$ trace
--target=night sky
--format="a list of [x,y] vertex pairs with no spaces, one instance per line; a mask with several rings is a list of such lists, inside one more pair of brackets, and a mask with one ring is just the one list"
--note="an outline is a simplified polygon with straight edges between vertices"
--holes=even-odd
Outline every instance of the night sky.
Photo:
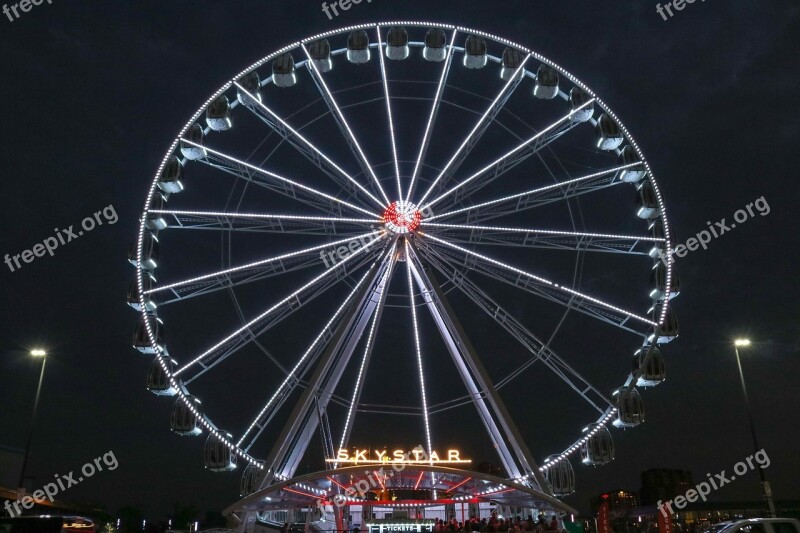
[[[98,474],[60,496],[63,500],[101,503],[112,511],[123,505],[141,506],[153,518],[165,515],[176,502],[220,510],[237,499],[240,473],[215,474],[202,470],[202,439],[178,438],[168,430],[172,400],[154,397],[143,387],[149,359],[130,348],[137,315],[123,301],[134,270],[126,259],[152,177],[168,146],[198,107],[233,75],[278,48],[313,34],[352,24],[399,19],[440,21],[484,30],[526,45],[568,69],[604,99],[633,133],[657,175],[679,243],[762,197],[770,209],[677,261],[683,292],[673,303],[682,328],[679,339],[664,348],[669,379],[644,395],[648,422],[627,432],[614,429],[617,461],[598,469],[584,467],[574,458],[578,491],[565,501],[583,511],[601,490],[638,489],[641,470],[662,467],[690,469],[698,482],[753,453],[732,345],[732,338],[748,335],[755,343],[741,353],[759,440],[772,462],[765,471],[777,499],[800,498],[798,315],[796,207],[800,136],[797,96],[800,91],[800,9],[794,1],[713,0],[691,4],[665,22],[652,1],[464,1],[378,0],[358,5],[330,21],[316,1],[55,2],[39,5],[12,22],[0,15],[0,67],[4,130],[0,150],[4,210],[1,254],[17,254],[110,205],[119,222],[104,224],[15,271],[1,265],[3,348],[0,366],[0,445],[24,448],[39,365],[27,355],[32,347],[45,346],[49,355],[28,473],[35,488],[111,450],[120,468]],[[538,461],[576,440],[583,425],[595,418],[563,387],[532,369],[502,392]],[[250,351],[202,384],[219,425],[235,432],[249,419],[241,403],[261,404],[279,380],[272,365]],[[561,354],[605,386],[622,385],[638,340],[598,332],[605,326],[584,318],[570,323],[571,333],[558,339]],[[389,379],[377,366],[365,393],[413,406],[418,388],[408,336],[394,329],[377,349],[399,368]],[[435,448],[459,447],[474,460],[497,461],[470,406],[433,417]],[[172,342],[187,354],[208,344],[222,314],[212,300],[174,310]],[[406,419],[396,425],[371,414],[353,440],[365,446],[414,447],[420,440],[419,421]],[[474,342],[493,378],[499,379],[525,358],[510,340],[490,328]],[[295,324],[263,339],[286,365],[317,329]],[[461,395],[447,354],[428,364],[433,402]],[[173,280],[204,267],[191,265],[219,255],[217,248],[172,253],[162,250]],[[759,499],[757,473],[751,472],[712,495],[715,500]],[[589,286],[626,286],[628,272],[601,262],[584,275]],[[309,310],[303,324],[326,318],[337,298],[330,294]],[[236,259],[263,258],[265,246],[281,249],[292,244],[260,236],[261,248],[244,250]],[[273,299],[255,291],[242,297],[248,316]],[[467,327],[481,323],[479,312],[454,296]],[[526,295],[512,305],[524,318],[536,298]],[[272,444],[267,434],[253,452],[262,457]],[[506,289],[497,289],[498,300],[515,296]],[[436,337],[430,324],[421,326],[426,337]],[[320,467],[318,460],[308,460],[300,469]],[[207,191],[204,207],[220,195]],[[316,437],[308,455],[319,455]],[[402,293],[404,276],[391,289]],[[370,127],[354,119],[365,136]],[[284,159],[282,173],[294,170]]]

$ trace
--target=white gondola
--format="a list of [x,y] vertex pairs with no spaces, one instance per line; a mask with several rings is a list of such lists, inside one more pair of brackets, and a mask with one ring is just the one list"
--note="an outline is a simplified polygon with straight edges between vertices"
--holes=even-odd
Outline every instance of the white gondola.
[[524,71],[519,68],[523,63],[525,59],[525,54],[518,49],[507,47],[503,52],[500,75],[502,80],[509,81],[516,74],[518,80],[524,75]]
[[551,486],[554,496],[559,497],[567,496],[575,492],[575,475],[574,470],[570,462],[567,458],[559,459],[558,456],[551,456],[546,459],[545,463],[550,463],[554,460],[554,463],[544,471],[545,478]]
[[627,165],[635,163],[640,163],[637,165],[629,168],[622,171],[621,178],[624,182],[631,183],[638,183],[644,178],[647,172],[633,146],[627,145],[622,151],[619,157],[619,165]]
[[[194,124],[187,130],[183,136],[184,138],[194,144],[187,143],[183,140],[180,141],[180,149],[181,153],[186,159],[193,160],[205,159],[207,152],[203,146],[204,140],[204,132],[202,127],[198,124]],[[199,147],[195,145],[200,145]]]
[[543,99],[553,99],[558,94],[559,88],[559,76],[557,71],[550,66],[542,64],[537,70],[536,81],[534,88],[533,95],[538,98]]
[[643,402],[639,393],[635,387],[622,387],[613,392],[612,398],[617,408],[617,415],[612,424],[618,428],[628,428],[637,426],[645,421],[645,414]]
[[639,374],[636,384],[639,387],[648,387],[655,386],[665,381],[666,378],[664,358],[657,345],[654,347],[645,366],[645,358],[650,347],[646,345],[635,352],[633,360],[633,366],[632,371]]
[[650,180],[643,180],[637,187],[637,216],[642,219],[648,220],[657,219],[660,215],[660,208],[656,192]]
[[158,239],[154,233],[147,231],[144,235],[143,241],[142,260],[140,265],[138,258],[138,249],[136,240],[132,244],[129,250],[129,261],[133,266],[142,268],[148,271],[153,271],[158,265],[160,249]]
[[284,88],[293,87],[297,82],[297,78],[294,59],[291,53],[287,52],[273,59],[272,70],[272,81],[276,86]]
[[387,58],[393,60],[404,60],[408,58],[410,52],[408,42],[409,44],[409,39],[407,31],[402,27],[391,27],[388,32],[386,40],[387,44],[385,53]]
[[[207,438],[204,448],[204,463],[206,469],[217,472],[222,472],[231,471],[236,469],[236,455],[232,448],[225,444],[219,437],[212,433]],[[223,436],[230,442],[232,439],[232,435],[224,431],[217,432]]]
[[208,106],[206,113],[206,120],[207,124],[212,130],[220,132],[228,130],[232,127],[231,112],[230,102],[225,95],[221,95]]
[[608,114],[604,114],[599,117],[596,127],[597,148],[607,151],[615,150],[624,142],[624,137],[619,127]]
[[182,436],[196,436],[202,434],[202,427],[200,422],[201,414],[201,404],[200,400],[192,396],[186,396],[186,399],[178,398],[173,406],[170,421],[170,429],[175,433]]
[[[148,372],[146,386],[147,390],[158,396],[175,396],[178,392],[177,386],[172,383],[164,368],[158,358],[154,358]],[[165,356],[161,358],[171,374],[177,369],[177,362],[170,357]]]
[[653,287],[650,293],[650,297],[654,300],[662,300],[666,298],[672,299],[680,294],[680,278],[674,264],[671,271],[671,277],[669,287],[667,287],[667,265],[662,261],[658,261],[654,266],[651,272],[650,282]]
[[161,173],[158,183],[159,189],[168,194],[173,194],[178,193],[184,190],[184,185],[182,179],[182,165],[179,159],[175,156],[171,156]]
[[[664,344],[670,342],[679,336],[679,324],[674,312],[672,306],[668,306],[663,326],[662,324],[658,337],[655,336],[655,332],[648,337],[648,342],[655,342],[659,344]],[[659,321],[662,311],[662,303],[657,303],[650,311],[653,321]]]
[[151,200],[145,220],[145,226],[149,229],[155,231],[164,229],[169,225],[165,217],[162,213],[156,213],[151,211],[159,211],[164,209],[165,205],[165,199],[157,190]]
[[570,119],[573,122],[585,122],[591,119],[594,113],[594,104],[586,105],[591,99],[591,97],[585,90],[575,87],[570,90],[569,101],[571,110]]
[[[164,331],[163,323],[157,318],[151,315],[140,317],[133,336],[133,347],[140,352],[147,355],[153,355],[158,351],[165,352]],[[150,330],[152,330],[155,341],[155,346],[150,342],[150,338],[148,334],[148,322]]]
[[259,489],[259,484],[263,471],[264,462],[260,461],[258,464],[248,463],[244,470],[240,484],[240,496],[243,498],[255,492]]
[[[658,258],[661,260],[670,260],[667,258],[666,233],[662,218],[658,217],[651,221],[649,227],[654,238],[662,239],[662,241],[656,243],[649,252],[649,255],[654,258]],[[670,236],[669,240],[670,248],[673,252],[677,244],[677,239],[674,228],[670,228]]]
[[426,34],[425,41],[425,46],[423,52],[423,57],[426,61],[435,62],[440,62],[445,60],[447,56],[446,39],[446,35],[444,30],[440,28],[430,28]]
[[256,105],[262,102],[261,87],[261,83],[260,78],[257,72],[253,71],[239,78],[238,83],[242,88],[237,87],[237,99],[242,105],[249,106]]
[[481,69],[485,67],[488,61],[487,48],[487,44],[484,38],[470,34],[466,39],[464,49],[463,66],[469,69]]
[[363,64],[369,62],[371,55],[369,47],[369,37],[365,30],[355,30],[349,34],[347,42],[347,57],[348,61],[354,64]]
[[[127,304],[137,311],[142,311],[142,301],[146,311],[151,312],[157,308],[157,303],[152,298],[150,294],[144,294],[140,296],[136,279],[133,279],[129,285],[127,293]],[[143,272],[143,290],[148,292],[152,287],[153,279],[147,272]]]
[[615,457],[615,450],[613,440],[608,428],[600,424],[593,424],[583,429],[584,437],[588,437],[586,441],[581,447],[581,453],[582,463],[591,466],[598,466],[607,464],[613,461]]
[[321,39],[310,43],[308,49],[312,62],[317,69],[322,73],[326,73],[332,70],[333,64],[331,57],[331,49],[329,41],[326,39]]

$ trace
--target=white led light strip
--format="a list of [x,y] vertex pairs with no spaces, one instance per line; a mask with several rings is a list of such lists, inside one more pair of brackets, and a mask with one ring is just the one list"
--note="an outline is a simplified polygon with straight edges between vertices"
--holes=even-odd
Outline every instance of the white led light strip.
[[290,381],[295,378],[296,373],[302,364],[308,357],[338,317],[347,306],[374,268],[376,268],[374,263],[371,268],[361,278],[319,333],[312,343],[281,384],[252,422],[237,443],[237,446],[241,446],[244,441],[281,392]]
[[305,45],[301,43],[300,45],[308,59],[308,63],[316,76],[317,79],[324,90],[346,130],[350,136],[352,142],[366,166],[367,169],[370,173],[387,205],[391,202],[386,195],[373,169],[355,136],[346,119],[319,71],[313,61]]
[[[518,78],[516,74],[511,76],[502,89],[464,140],[437,177],[431,184],[426,192],[416,204],[423,205],[426,199],[441,179],[446,173],[473,136],[481,126],[511,85],[516,82]],[[526,63],[531,56],[529,53],[518,68],[516,72],[523,72]]]
[[398,200],[403,199],[400,178],[400,174],[396,143],[394,126],[390,98],[387,75],[386,71],[383,45],[380,27],[376,25],[377,40],[378,46],[381,72],[384,90],[389,127],[391,146],[393,155],[395,172],[398,192]]
[[367,219],[332,217],[278,214],[249,213],[233,212],[197,211],[158,209],[148,210],[149,213],[163,214],[181,216],[200,216],[213,217],[266,219],[317,222],[367,223],[372,224],[383,222],[380,218]]
[[[380,313],[380,308],[385,300],[385,295],[388,290],[389,277],[394,270],[397,242],[395,241],[389,253],[390,260],[385,273],[381,282],[382,290],[379,303],[374,312],[367,340],[350,403],[343,429],[339,449],[345,448],[345,440],[353,413],[356,407],[356,400],[360,385],[363,380],[367,359],[373,348],[373,343],[374,335]],[[334,462],[333,469],[338,468],[338,462]]]
[[299,294],[333,272],[337,269],[358,257],[371,248],[381,240],[374,240],[369,242],[361,248],[340,262],[328,268],[322,273],[298,289],[240,328],[235,331],[224,339],[213,346],[175,372],[174,375],[177,376],[231,340],[235,338],[287,302],[293,299]]
[[417,317],[414,289],[412,278],[412,266],[409,254],[409,246],[407,241],[404,242],[405,250],[406,266],[409,297],[413,326],[413,330],[417,360],[421,391],[422,406],[425,428],[428,453],[431,453],[432,446],[431,434],[428,413],[428,409],[424,375]]
[[576,232],[527,228],[521,228],[490,226],[451,224],[439,223],[422,221],[420,226],[441,228],[448,229],[462,229],[467,230],[490,231],[521,233],[532,233],[559,236],[591,237],[594,238],[606,238],[626,240],[637,240],[657,242],[664,242],[663,238],[647,236],[619,235],[611,234]]
[[631,163],[602,171],[585,176],[546,186],[528,191],[515,194],[448,212],[435,215],[427,218],[428,221],[452,215],[471,210],[485,207],[499,203],[559,188],[576,183],[593,179],[631,167],[640,163]]
[[181,139],[183,142],[205,150],[205,151],[223,159],[236,163],[256,172],[291,185],[305,191],[345,206],[373,217],[374,213],[363,208],[337,198],[297,182],[243,161],[237,159],[233,157],[186,139]]
[[626,310],[607,303],[580,292],[527,272],[502,262],[496,260],[441,239],[428,234],[421,234],[421,235],[436,242],[457,250],[463,253],[483,260],[487,262],[506,269],[515,273],[576,296],[615,311],[619,312],[653,326],[658,325],[655,322]]
[[454,29],[451,39],[447,56],[438,84],[432,107],[423,137],[419,153],[412,176],[407,196],[405,200],[408,204],[418,173],[422,163],[422,159],[432,130],[433,123],[443,91],[446,78],[449,72],[452,61],[455,41],[458,31]]
[[350,181],[376,203],[381,207],[384,207],[382,203],[356,180],[308,140],[271,109],[258,100],[237,82],[233,84],[274,119],[281,123],[285,128],[304,143],[307,147],[311,149],[331,166],[336,169],[339,173]]
[[375,235],[374,233],[367,233],[357,236],[355,236],[324,244],[289,253],[227,269],[158,287],[143,292],[145,295],[167,290],[194,283],[219,276],[224,276],[236,272],[253,268],[274,262],[325,249],[330,249],[340,244],[346,244],[352,241],[366,238]]
[[574,113],[594,103],[594,99],[588,101],[578,108],[572,111],[540,132],[533,136],[485,167],[468,178],[462,181],[421,208],[423,210],[431,207],[460,188],[477,178],[490,169],[498,165],[504,160],[510,157],[536,141],[571,118]]

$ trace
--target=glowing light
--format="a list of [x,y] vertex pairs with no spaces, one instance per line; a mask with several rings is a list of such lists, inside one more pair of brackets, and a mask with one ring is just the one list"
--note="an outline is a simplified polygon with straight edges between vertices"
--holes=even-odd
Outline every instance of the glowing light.
[[395,201],[384,211],[382,220],[388,230],[398,234],[404,234],[415,231],[420,225],[422,218],[421,213],[413,203],[401,201]]
[[440,77],[430,115],[429,116],[419,153],[412,176],[406,200],[409,202],[422,161],[422,159],[429,141],[434,119],[435,118],[440,104],[446,77],[449,73],[453,55],[454,44],[458,31],[454,29],[451,39],[447,58]]
[[381,202],[348,173],[335,163],[312,143],[308,140],[292,127],[276,113],[265,105],[260,100],[255,100],[253,96],[244,89],[238,82],[234,82],[237,88],[243,92],[257,103],[259,107],[269,114],[271,117],[279,122],[289,131],[330,165],[362,191],[372,200],[380,206]]
[[[488,107],[483,115],[475,125],[437,177],[433,182],[419,201],[419,204],[423,205],[426,199],[459,156],[475,134],[480,128],[505,94],[509,88],[513,84],[518,81],[516,75],[509,79],[493,101]],[[524,72],[524,67],[531,55],[530,52],[517,69],[517,72]]]
[[310,54],[305,45],[301,43],[300,45],[308,59],[311,69],[314,73],[320,85],[323,89],[327,97],[327,101],[331,104],[345,129],[349,133],[350,139],[372,177],[386,203],[390,202],[382,187],[379,180],[342,112],[321,74],[312,60]]
[[42,349],[33,349],[30,351],[30,355],[34,357],[45,357],[46,355],[46,351]]
[[599,305],[637,319],[651,325],[657,325],[656,323],[644,317],[637,315],[619,307],[612,305],[575,290],[569,288],[555,283],[546,279],[527,272],[507,264],[490,258],[484,255],[480,254],[438,238],[428,234],[421,234],[426,238],[455,249],[473,257],[478,258],[490,263],[539,282],[543,284],[580,297]]

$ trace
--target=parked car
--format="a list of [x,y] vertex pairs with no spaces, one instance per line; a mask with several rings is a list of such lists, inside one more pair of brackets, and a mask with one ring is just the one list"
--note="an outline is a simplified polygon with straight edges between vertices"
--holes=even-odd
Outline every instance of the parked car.
[[717,531],[717,533],[800,533],[800,523],[797,519],[779,518],[756,518],[754,519],[747,519],[734,521],[730,522],[727,526]]

